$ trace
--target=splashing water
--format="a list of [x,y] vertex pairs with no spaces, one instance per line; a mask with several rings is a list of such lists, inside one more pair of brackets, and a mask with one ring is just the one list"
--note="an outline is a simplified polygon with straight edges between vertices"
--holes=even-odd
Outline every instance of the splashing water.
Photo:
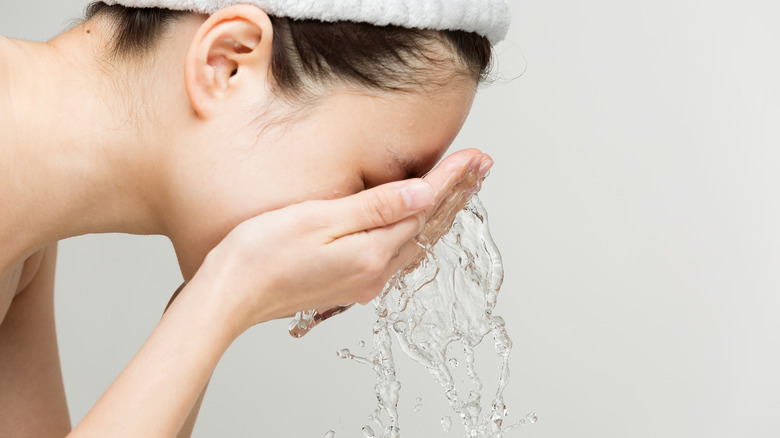
[[420,412],[423,406],[421,397],[419,397],[415,400],[415,404],[413,408],[413,412]]
[[[476,194],[457,215],[447,233],[426,250],[418,266],[398,272],[375,302],[378,319],[374,326],[374,350],[368,359],[351,357],[358,361],[371,365],[377,376],[376,390],[379,404],[373,417],[378,418],[382,410],[388,414],[389,424],[383,428],[382,438],[400,438],[398,407],[400,383],[397,379],[392,353],[391,334],[397,339],[402,351],[413,360],[426,368],[443,389],[447,402],[463,424],[469,438],[500,438],[505,431],[502,427],[506,412],[503,395],[509,376],[509,357],[512,343],[506,332],[504,320],[493,314],[499,290],[503,280],[503,269],[499,253],[489,233],[485,210]],[[475,365],[474,348],[491,332],[502,365],[499,383],[488,412],[483,415],[482,396],[483,383],[478,376]],[[460,344],[465,356],[463,364],[475,391],[460,391],[452,374],[458,363],[448,358],[448,348],[453,344]]]
[[451,429],[452,423],[452,418],[448,416],[444,416],[446,417],[442,417],[440,421],[441,423],[442,428],[445,433],[449,433]]
[[[370,366],[376,375],[375,389],[378,405],[369,418],[378,429],[378,436],[369,425],[362,428],[363,437],[400,438],[398,407],[401,384],[397,378],[391,339],[396,338],[401,349],[407,356],[424,367],[442,388],[447,402],[465,428],[467,438],[502,438],[506,432],[526,424],[523,420],[511,426],[503,422],[508,413],[503,394],[509,380],[509,357],[513,343],[506,332],[504,320],[493,313],[503,278],[503,267],[500,254],[489,232],[486,212],[475,192],[480,188],[476,175],[471,174],[461,182],[437,210],[417,240],[422,249],[419,254],[395,275],[374,302],[378,318],[373,327],[373,348],[369,357],[360,357],[345,349],[337,350],[337,356]],[[488,409],[484,409],[482,398],[483,384],[476,370],[474,349],[490,333],[501,363],[499,382]],[[300,313],[290,326],[290,333],[295,337],[303,336],[320,322],[349,308],[343,306],[321,314],[315,311]],[[467,392],[457,385],[453,374],[458,367],[463,368],[474,389]],[[448,434],[451,430],[453,419],[446,415],[440,421],[442,429]],[[464,354],[462,363],[447,354],[458,345]],[[418,398],[413,411],[418,412],[422,406]],[[528,422],[535,422],[537,416],[529,414]],[[383,413],[390,419],[386,422],[382,421]]]

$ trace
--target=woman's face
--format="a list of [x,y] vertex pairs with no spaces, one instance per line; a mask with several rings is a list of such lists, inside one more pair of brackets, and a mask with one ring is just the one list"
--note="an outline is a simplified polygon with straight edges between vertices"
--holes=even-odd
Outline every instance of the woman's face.
[[387,182],[422,176],[436,164],[456,137],[470,110],[476,90],[475,84],[464,79],[453,81],[437,93],[390,93],[370,95],[353,92],[338,92],[322,101],[299,120],[261,132],[254,125],[225,136],[235,122],[229,117],[213,122],[210,131],[220,133],[180,159],[175,176],[180,194],[175,215],[178,223],[171,234],[185,277],[196,270],[207,252],[238,224],[251,217],[301,201],[343,197]]

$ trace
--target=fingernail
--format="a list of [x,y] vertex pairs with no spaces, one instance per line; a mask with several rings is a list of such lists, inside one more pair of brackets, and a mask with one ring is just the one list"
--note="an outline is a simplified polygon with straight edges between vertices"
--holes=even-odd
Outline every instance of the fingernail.
[[487,158],[480,166],[479,170],[479,174],[480,178],[485,178],[494,164],[493,160],[489,158]]
[[470,160],[469,165],[469,170],[476,171],[478,170],[481,162],[482,162],[482,158],[485,154],[480,154],[475,156]]
[[430,184],[422,180],[418,180],[405,185],[398,190],[402,197],[408,210],[416,210],[432,205],[435,195],[433,188]]

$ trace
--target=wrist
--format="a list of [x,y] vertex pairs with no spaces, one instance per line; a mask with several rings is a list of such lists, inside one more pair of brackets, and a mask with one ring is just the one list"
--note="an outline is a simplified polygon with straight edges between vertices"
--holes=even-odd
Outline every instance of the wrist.
[[240,306],[236,305],[230,297],[230,293],[220,286],[220,282],[214,277],[206,275],[196,274],[172,304],[171,309],[181,308],[194,318],[198,319],[201,326],[208,328],[209,334],[216,341],[228,346],[249,327],[241,313]]
[[203,312],[209,315],[213,323],[225,329],[227,333],[234,339],[253,326],[271,319],[260,313],[259,309],[268,309],[260,302],[263,298],[262,287],[254,283],[250,289],[246,283],[237,280],[246,277],[237,273],[243,268],[234,265],[241,262],[232,259],[228,254],[216,254],[210,253],[196,274],[187,286],[187,289],[192,289],[192,294],[203,307]]

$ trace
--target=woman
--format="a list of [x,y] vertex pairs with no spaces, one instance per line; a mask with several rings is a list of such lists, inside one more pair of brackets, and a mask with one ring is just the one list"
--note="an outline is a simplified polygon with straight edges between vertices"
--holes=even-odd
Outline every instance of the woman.
[[186,436],[190,433],[198,399],[221,355],[236,337],[253,325],[310,308],[327,309],[350,302],[367,303],[380,292],[386,280],[418,250],[414,237],[453,187],[470,173],[485,177],[493,160],[473,149],[456,153],[421,180],[447,149],[464,122],[490,57],[490,44],[485,36],[463,31],[435,31],[344,22],[295,21],[253,5],[237,4],[203,14],[162,9],[138,9],[95,3],[85,22],[44,45],[0,38],[0,206],[0,243],[0,403],[2,436],[62,436],[70,432],[54,330],[52,295],[57,240],[82,234],[112,232],[166,235],[173,243],[186,284],[143,347],[81,423],[71,432],[71,436]]

